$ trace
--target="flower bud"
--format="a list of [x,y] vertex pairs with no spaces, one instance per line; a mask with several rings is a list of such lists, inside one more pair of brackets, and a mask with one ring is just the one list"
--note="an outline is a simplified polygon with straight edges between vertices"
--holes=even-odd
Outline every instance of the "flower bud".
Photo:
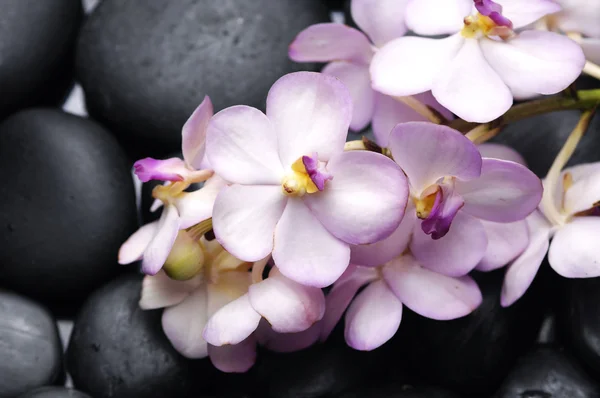
[[181,281],[190,279],[202,271],[204,264],[205,257],[202,248],[199,243],[190,236],[185,230],[181,230],[178,234],[171,251],[164,265],[163,269],[170,278]]

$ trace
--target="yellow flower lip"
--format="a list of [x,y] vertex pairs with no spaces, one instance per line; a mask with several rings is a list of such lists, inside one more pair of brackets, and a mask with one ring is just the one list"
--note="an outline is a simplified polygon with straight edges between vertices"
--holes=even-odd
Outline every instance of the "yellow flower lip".
[[290,173],[285,176],[282,182],[282,191],[286,196],[301,197],[307,193],[310,194],[320,191],[319,190],[308,173],[304,164],[302,156],[292,164]]
[[498,25],[491,17],[489,17],[479,13],[475,15],[464,17],[464,26],[461,31],[461,35],[466,38],[479,38],[485,36],[497,36],[503,39],[510,38],[514,33],[510,27]]

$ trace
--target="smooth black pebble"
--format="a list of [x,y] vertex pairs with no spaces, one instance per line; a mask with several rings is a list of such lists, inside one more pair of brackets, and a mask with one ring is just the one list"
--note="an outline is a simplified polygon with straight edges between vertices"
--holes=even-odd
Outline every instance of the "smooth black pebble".
[[600,278],[591,278],[587,279],[572,279],[566,280],[566,287],[561,299],[562,307],[558,314],[559,329],[565,345],[570,348],[573,352],[584,364],[590,372],[594,374],[596,378],[600,379],[600,308],[598,304],[600,300]]
[[406,309],[399,331],[390,343],[395,346],[393,350],[398,360],[403,362],[411,380],[428,385],[437,385],[462,394],[478,397],[487,396],[498,387],[517,359],[531,347],[538,334],[546,307],[545,299],[540,295],[543,278],[538,278],[523,297],[509,308],[502,308],[500,304],[500,294],[503,277],[503,270],[487,273],[474,272],[473,275],[482,290],[483,302],[473,313],[462,318],[449,321],[436,321],[422,317]]
[[160,155],[181,149],[181,127],[206,94],[210,96],[217,111],[229,106],[242,104],[263,108],[268,90],[277,79],[290,72],[309,69],[316,70],[316,65],[293,63],[288,57],[288,46],[300,31],[312,24],[330,21],[328,10],[321,0],[254,0],[250,1],[228,0],[147,0],[103,0],[83,26],[78,45],[76,65],[77,75],[85,91],[87,108],[90,114],[111,128],[137,156]]
[[2,92],[0,99],[0,119],[19,109],[40,104],[56,103],[65,96],[73,78],[74,48],[83,13],[80,0],[3,0],[0,15],[0,85]]
[[79,391],[67,388],[59,387],[41,387],[43,388],[36,389],[20,396],[17,398],[92,398],[86,394]]
[[595,398],[600,397],[600,385],[589,376],[583,370],[569,354],[560,349],[550,346],[538,346],[531,352],[519,359],[518,363],[511,371],[494,398],[550,398],[554,397],[575,398]]
[[0,397],[7,398],[12,398],[38,387],[60,382],[63,374],[63,365],[62,347],[55,320],[48,310],[30,299],[8,291],[0,290]]
[[337,396],[336,398],[409,398],[458,398],[458,396],[451,392],[433,387],[415,387],[405,386],[398,384],[388,384],[350,392]]
[[[168,397],[173,398],[186,397],[191,393],[194,383],[209,384],[212,376],[207,370],[196,369],[192,362],[186,359],[176,352],[162,331],[160,310],[146,311],[139,308],[138,304],[140,296],[142,275],[124,275],[101,288],[88,298],[77,317],[67,351],[67,369],[73,380],[74,386],[96,398],[161,398]],[[195,361],[209,369],[208,360]]]
[[103,128],[90,120],[49,109],[32,109],[17,113],[0,124],[0,204],[0,284],[40,300],[54,309],[61,309],[77,305],[93,290],[127,268],[116,263],[119,246],[137,227],[135,196],[129,161],[114,137]]

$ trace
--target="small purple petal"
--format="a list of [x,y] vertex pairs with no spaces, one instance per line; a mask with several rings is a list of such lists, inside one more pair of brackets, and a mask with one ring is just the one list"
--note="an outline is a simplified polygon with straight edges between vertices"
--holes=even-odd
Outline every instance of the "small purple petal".
[[178,158],[172,158],[164,160],[159,160],[148,157],[143,159],[139,160],[134,163],[134,172],[142,182],[147,182],[151,180],[174,181],[183,181],[186,170],[184,161]]
[[325,171],[319,167],[319,162],[317,153],[314,153],[312,157],[308,156],[303,156],[302,161],[307,172],[313,182],[319,191],[323,191],[326,181],[333,179],[333,176]]
[[431,235],[434,240],[444,237],[448,232],[452,222],[457,213],[464,206],[464,199],[459,195],[454,193],[454,183],[450,184],[441,184],[436,196],[435,202],[429,216],[423,221],[421,225],[423,232]]
[[496,25],[501,26],[507,27],[510,29],[514,28],[512,22],[507,18],[502,15],[502,6],[498,4],[491,0],[474,0],[475,6],[478,11],[483,15],[489,17]]

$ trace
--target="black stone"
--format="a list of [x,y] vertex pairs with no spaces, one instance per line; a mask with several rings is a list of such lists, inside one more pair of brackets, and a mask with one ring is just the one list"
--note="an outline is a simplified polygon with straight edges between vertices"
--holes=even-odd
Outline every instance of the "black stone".
[[18,398],[91,398],[90,396],[79,391],[67,388],[59,387],[43,387],[38,389],[34,390],[20,396]]
[[81,0],[3,0],[0,16],[0,52],[2,59],[0,66],[0,85],[2,92],[0,99],[0,119],[19,109],[34,105],[54,103],[64,97],[71,83],[73,68],[73,50],[82,17]]
[[598,305],[600,298],[600,278],[591,278],[587,279],[572,279],[566,280],[566,288],[562,300],[563,306],[559,312],[558,317],[559,329],[564,342],[598,379],[600,376],[600,309]]
[[410,380],[427,385],[437,385],[462,394],[478,397],[487,396],[498,387],[515,362],[534,342],[539,331],[547,301],[540,293],[546,290],[539,287],[544,280],[543,275],[539,275],[533,285],[523,297],[509,308],[502,308],[499,299],[503,277],[503,270],[486,273],[472,273],[483,292],[483,303],[472,314],[452,321],[437,321],[425,318],[405,309],[399,332],[392,340],[394,354],[404,362]]
[[7,398],[16,397],[32,389],[61,381],[63,373],[62,364],[62,347],[55,321],[53,317],[48,310],[31,300],[11,292],[0,290],[0,397]]
[[33,109],[17,113],[0,124],[0,204],[0,284],[38,299],[55,308],[77,305],[93,290],[127,268],[117,264],[117,253],[121,243],[138,227],[134,191],[129,162],[114,137],[94,122],[56,110],[44,109]]
[[415,387],[405,386],[398,384],[389,384],[346,393],[335,398],[396,398],[458,398],[458,396],[451,392],[431,387]]
[[568,353],[550,346],[540,346],[521,358],[505,380],[502,386],[496,394],[494,398],[550,398],[554,397],[577,398],[595,398],[600,397],[600,385],[586,374]]
[[[95,398],[109,397],[114,398],[176,398],[190,396],[196,383],[208,390],[214,373],[207,360],[189,361],[176,352],[162,331],[161,320],[161,311],[145,311],[139,308],[138,303],[140,295],[142,275],[125,275],[101,288],[88,298],[77,317],[67,351],[67,369],[72,378],[76,388],[89,394]],[[199,394],[194,397],[205,397]]]
[[254,0],[250,1],[228,0],[147,0],[104,0],[94,11],[84,25],[79,39],[76,66],[78,76],[86,94],[86,103],[90,114],[108,126],[135,151],[142,148],[156,156],[180,149],[180,132],[185,121],[206,95],[210,95],[216,111],[232,105],[243,104],[263,108],[267,92],[272,84],[284,74],[297,70],[315,69],[315,65],[297,64],[288,59],[287,53],[289,44],[299,32],[311,24],[329,21],[328,10],[321,0]]
[[325,344],[318,344],[302,351],[285,354],[280,354],[269,352],[262,352],[255,370],[256,388],[255,395],[264,398],[278,398],[331,397],[344,392],[360,388],[376,380],[381,374],[380,370],[386,367],[384,358],[385,346],[372,352],[362,352],[354,350],[346,345],[339,333],[335,333]]

